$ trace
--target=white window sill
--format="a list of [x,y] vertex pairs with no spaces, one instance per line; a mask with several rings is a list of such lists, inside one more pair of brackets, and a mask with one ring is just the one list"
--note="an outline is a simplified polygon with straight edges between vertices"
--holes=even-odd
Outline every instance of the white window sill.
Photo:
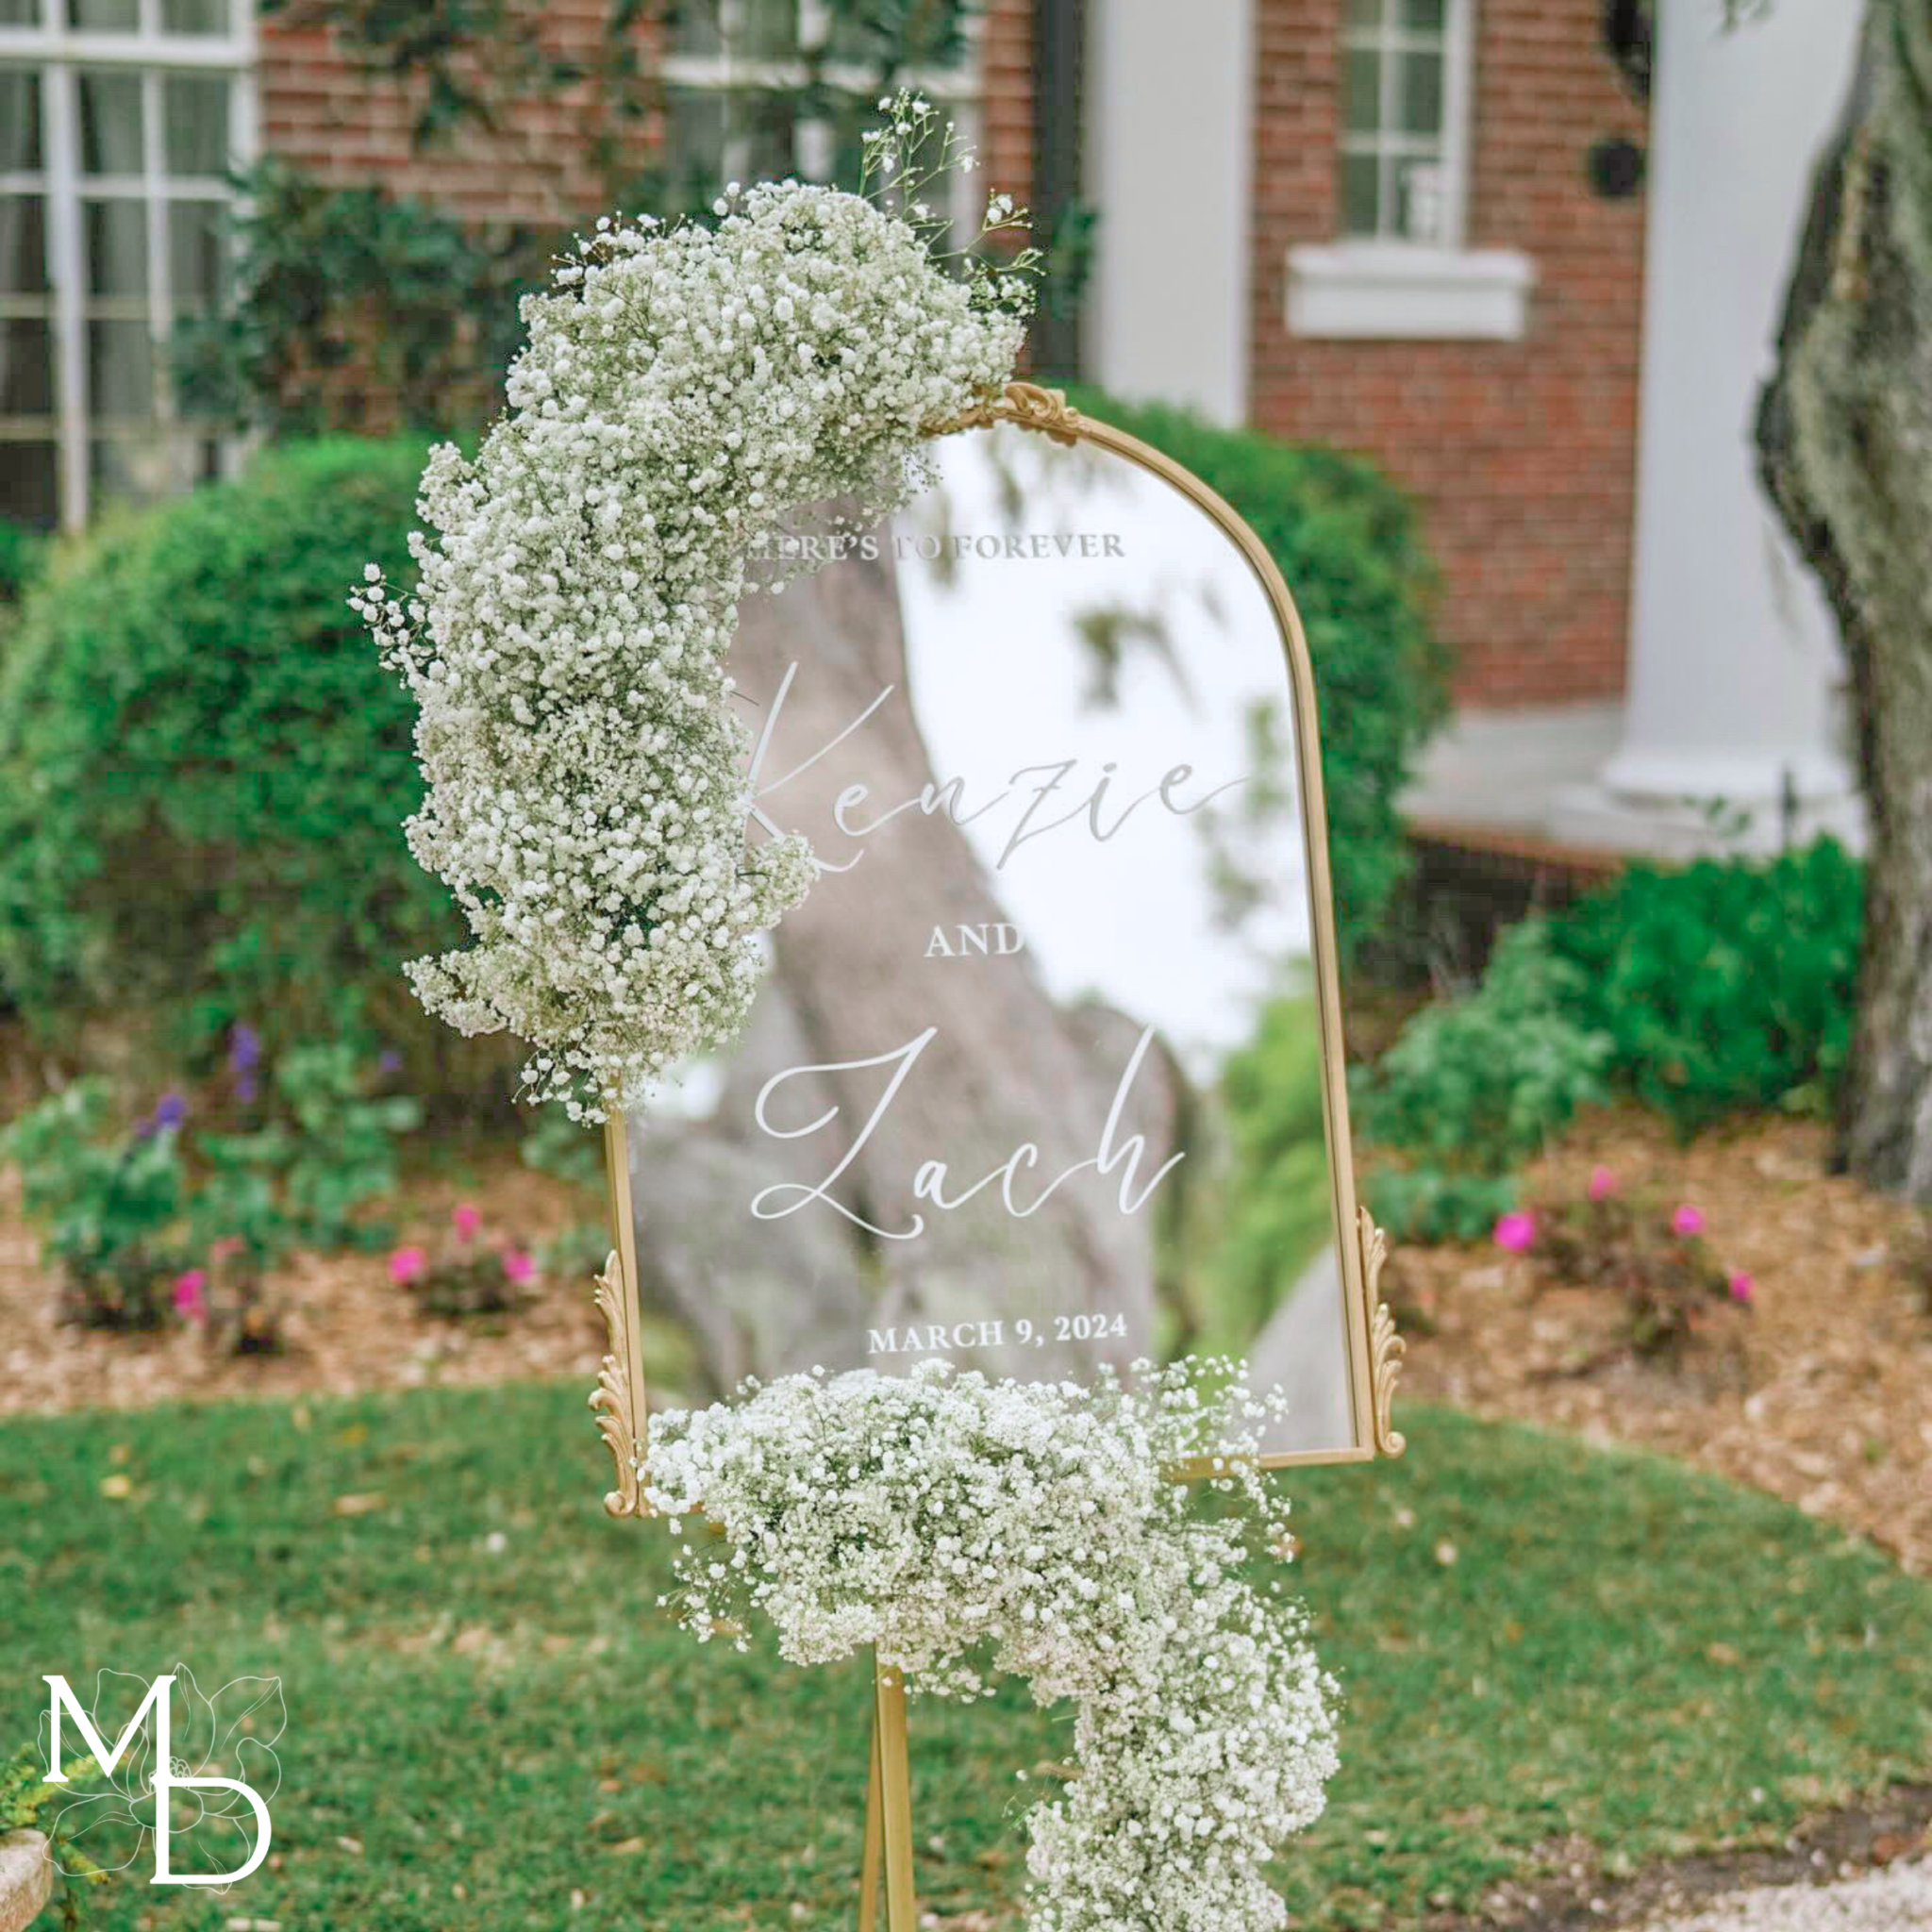
[[1536,278],[1532,259],[1517,251],[1448,249],[1399,242],[1355,242],[1327,245],[1296,245],[1289,252],[1288,325],[1296,336],[1338,339],[1519,341],[1525,332],[1528,297]]

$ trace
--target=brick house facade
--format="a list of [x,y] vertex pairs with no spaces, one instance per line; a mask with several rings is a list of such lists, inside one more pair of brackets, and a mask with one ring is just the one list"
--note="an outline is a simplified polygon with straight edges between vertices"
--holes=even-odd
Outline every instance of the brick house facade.
[[1641,121],[1602,49],[1597,0],[1484,0],[1474,18],[1467,234],[1471,247],[1519,250],[1533,273],[1520,340],[1323,339],[1290,327],[1290,250],[1337,236],[1344,0],[1258,0],[1249,412],[1256,425],[1288,438],[1331,442],[1368,453],[1417,494],[1445,582],[1440,622],[1457,651],[1460,694],[1494,705],[1611,696],[1622,689],[1627,627],[1641,310],[1642,202],[1599,199],[1586,178],[1587,149],[1605,134],[1641,135]]

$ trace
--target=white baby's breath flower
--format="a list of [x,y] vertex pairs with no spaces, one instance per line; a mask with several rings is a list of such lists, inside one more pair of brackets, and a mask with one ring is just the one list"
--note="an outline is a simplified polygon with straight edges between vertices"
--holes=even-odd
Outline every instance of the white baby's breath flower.
[[[991,1694],[978,1658],[1027,1678],[1038,1702],[1073,1699],[1078,1777],[1031,1811],[1029,1924],[1038,1932],[1118,1932],[1122,1926],[1160,1926],[1164,1932],[1274,1932],[1287,1914],[1261,1874],[1279,1842],[1318,1817],[1336,1761],[1333,1684],[1315,1660],[1301,1610],[1248,1579],[1249,1547],[1270,1549],[1285,1535],[1286,1505],[1265,1488],[1241,1364],[1214,1361],[1147,1372],[1131,1391],[1104,1372],[1096,1389],[998,1382],[932,1362],[899,1379],[860,1373],[798,1375],[742,1391],[741,1403],[656,1418],[649,1477],[651,1501],[675,1516],[703,1507],[734,1549],[729,1567],[686,1544],[678,1560],[680,1620],[699,1639],[763,1609],[791,1662],[826,1663],[871,1645],[919,1691],[968,1700]],[[1256,1534],[1228,1513],[1201,1517],[1169,1469],[1217,1451]]]
[[749,738],[723,669],[760,542],[833,499],[875,521],[901,507],[929,477],[921,434],[1008,380],[1022,336],[1021,305],[997,275],[949,275],[913,226],[856,195],[788,182],[728,190],[716,229],[602,218],[546,292],[524,298],[528,338],[508,378],[508,408],[471,463],[451,444],[431,452],[420,491],[428,531],[410,541],[419,581],[407,610],[372,564],[352,603],[419,704],[415,741],[427,795],[406,829],[412,853],[452,891],[473,943],[407,969],[422,1003],[466,1034],[509,1028],[536,1049],[523,1074],[525,1094],[599,1120],[612,1096],[635,1104],[673,1064],[728,1041],[742,1024],[761,973],[759,937],[808,891],[815,865],[800,836],[747,841]]

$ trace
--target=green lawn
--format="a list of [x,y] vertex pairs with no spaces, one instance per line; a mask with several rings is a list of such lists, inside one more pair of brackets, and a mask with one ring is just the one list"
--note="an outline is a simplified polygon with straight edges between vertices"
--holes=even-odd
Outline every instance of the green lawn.
[[[0,1748],[32,1734],[44,1672],[83,1682],[101,1665],[151,1675],[182,1659],[207,1688],[247,1672],[280,1674],[291,1712],[274,1822],[280,1863],[225,1897],[123,1885],[96,1901],[107,1926],[216,1927],[241,1914],[305,1932],[608,1928],[650,1932],[844,1924],[858,1862],[868,1679],[860,1667],[806,1674],[680,1638],[653,1606],[666,1576],[664,1531],[608,1523],[597,1503],[608,1474],[577,1387],[536,1386],[277,1407],[193,1409],[10,1423],[0,1428]],[[1306,1927],[1410,1926],[1430,1903],[1465,1907],[1565,1831],[1594,1840],[1612,1867],[1785,1828],[1807,1810],[1932,1767],[1932,1591],[1784,1507],[1665,1463],[1411,1407],[1407,1460],[1377,1469],[1308,1472],[1296,1481],[1302,1582],[1351,1700],[1330,1814],[1283,1862],[1283,1882]],[[912,1717],[922,1893],[943,1912],[1011,1899],[1024,1868],[1011,1771],[1056,1757],[1056,1724],[1015,1695],[968,1712],[915,1704]],[[339,1497],[384,1500],[339,1514]]]

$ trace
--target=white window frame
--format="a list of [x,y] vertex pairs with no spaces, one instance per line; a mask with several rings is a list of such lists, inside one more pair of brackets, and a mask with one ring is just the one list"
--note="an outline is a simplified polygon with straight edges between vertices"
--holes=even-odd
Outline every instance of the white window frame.
[[[202,198],[230,206],[236,197],[226,187],[169,179],[164,163],[161,78],[169,73],[218,74],[230,80],[228,142],[231,163],[245,167],[258,154],[257,29],[252,0],[229,0],[229,32],[223,36],[169,34],[160,25],[160,0],[139,0],[138,25],[133,33],[79,29],[66,25],[67,0],[41,0],[39,26],[0,25],[0,68],[31,70],[41,80],[42,165],[36,175],[0,175],[0,193],[44,195],[60,516],[65,530],[84,527],[92,509],[91,418],[87,390],[87,287],[81,203],[88,198],[140,201],[145,208],[148,285],[143,308],[158,357],[174,322],[167,215],[169,201]],[[128,71],[142,77],[143,165],[141,175],[81,176],[78,171],[78,69]],[[233,474],[243,447],[236,439],[210,437],[222,444],[224,473]],[[157,425],[164,433],[172,423],[166,381],[157,380]],[[0,424],[0,442],[26,440],[24,434]],[[0,295],[0,314],[12,312],[12,299]]]
[[[694,92],[723,93],[803,87],[808,75],[805,60],[739,57],[731,52],[733,16],[740,12],[738,0],[717,0],[724,28],[723,51],[708,55],[668,53],[659,66],[664,83]],[[976,146],[982,129],[982,15],[975,11],[965,18],[966,56],[956,68],[923,68],[907,72],[902,79],[949,114],[961,140]],[[799,121],[795,135],[801,175],[810,179],[825,179],[833,165],[834,130],[822,122]],[[984,210],[982,176],[956,173],[951,178],[952,206],[949,210],[956,233],[977,235]],[[831,16],[825,0],[797,0],[801,45],[821,44],[828,30]],[[822,72],[834,87],[858,96],[866,95],[876,77],[859,65],[827,62]],[[726,142],[724,178],[746,181],[749,175],[749,139]]]
[[1536,269],[1527,255],[1508,248],[1472,249],[1465,245],[1469,221],[1479,0],[1445,0],[1443,35],[1418,35],[1385,21],[1374,29],[1342,27],[1341,48],[1372,47],[1380,55],[1378,126],[1373,136],[1351,136],[1344,128],[1337,139],[1337,157],[1372,151],[1379,159],[1378,222],[1388,203],[1391,171],[1406,146],[1421,152],[1436,144],[1393,131],[1400,67],[1391,53],[1441,47],[1443,63],[1443,117],[1441,140],[1441,202],[1436,237],[1421,241],[1395,234],[1341,235],[1332,242],[1296,244],[1288,251],[1287,320],[1293,335],[1328,339],[1517,341],[1524,337]]

